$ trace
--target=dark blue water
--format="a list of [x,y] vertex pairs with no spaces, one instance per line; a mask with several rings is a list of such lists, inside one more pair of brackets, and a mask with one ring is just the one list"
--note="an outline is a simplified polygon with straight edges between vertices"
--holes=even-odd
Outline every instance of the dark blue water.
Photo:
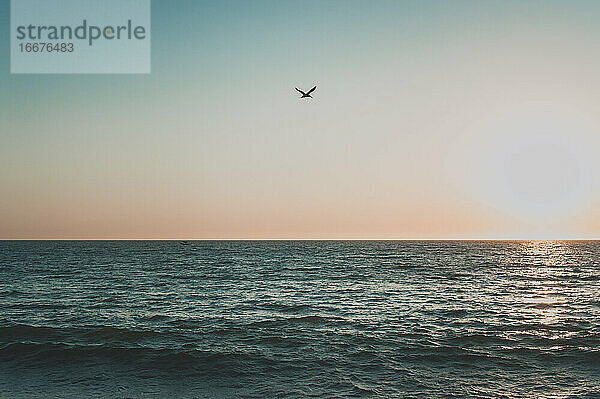
[[600,398],[600,242],[111,242],[0,242],[0,398],[70,398],[93,397],[128,398],[278,398],[282,397],[549,398]]

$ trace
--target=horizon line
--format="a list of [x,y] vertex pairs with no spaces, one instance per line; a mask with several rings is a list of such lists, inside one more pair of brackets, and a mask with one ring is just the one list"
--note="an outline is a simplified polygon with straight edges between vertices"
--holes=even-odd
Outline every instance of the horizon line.
[[422,241],[520,241],[600,241],[600,238],[581,237],[579,238],[524,238],[519,238],[0,238],[0,241],[216,241],[293,241],[375,241],[405,241],[409,242]]

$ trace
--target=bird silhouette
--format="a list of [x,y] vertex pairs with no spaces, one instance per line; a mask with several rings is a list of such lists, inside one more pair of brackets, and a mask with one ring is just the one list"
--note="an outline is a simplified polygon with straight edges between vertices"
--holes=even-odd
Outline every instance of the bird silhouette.
[[299,98],[314,98],[310,95],[317,87],[318,86],[314,86],[312,89],[307,92],[305,92],[297,88],[295,88],[298,92],[302,94],[303,95]]

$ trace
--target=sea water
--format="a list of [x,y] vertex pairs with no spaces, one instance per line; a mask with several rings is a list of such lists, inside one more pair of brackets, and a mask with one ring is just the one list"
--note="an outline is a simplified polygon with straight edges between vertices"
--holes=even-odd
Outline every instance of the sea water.
[[292,398],[299,397],[498,398],[600,398],[600,242],[588,241],[131,241],[0,241],[0,398]]

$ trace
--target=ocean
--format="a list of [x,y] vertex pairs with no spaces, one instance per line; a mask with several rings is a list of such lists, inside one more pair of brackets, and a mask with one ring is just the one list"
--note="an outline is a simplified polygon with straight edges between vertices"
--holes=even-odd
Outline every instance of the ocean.
[[465,398],[600,398],[600,241],[68,241],[1,241],[0,246],[0,398]]

